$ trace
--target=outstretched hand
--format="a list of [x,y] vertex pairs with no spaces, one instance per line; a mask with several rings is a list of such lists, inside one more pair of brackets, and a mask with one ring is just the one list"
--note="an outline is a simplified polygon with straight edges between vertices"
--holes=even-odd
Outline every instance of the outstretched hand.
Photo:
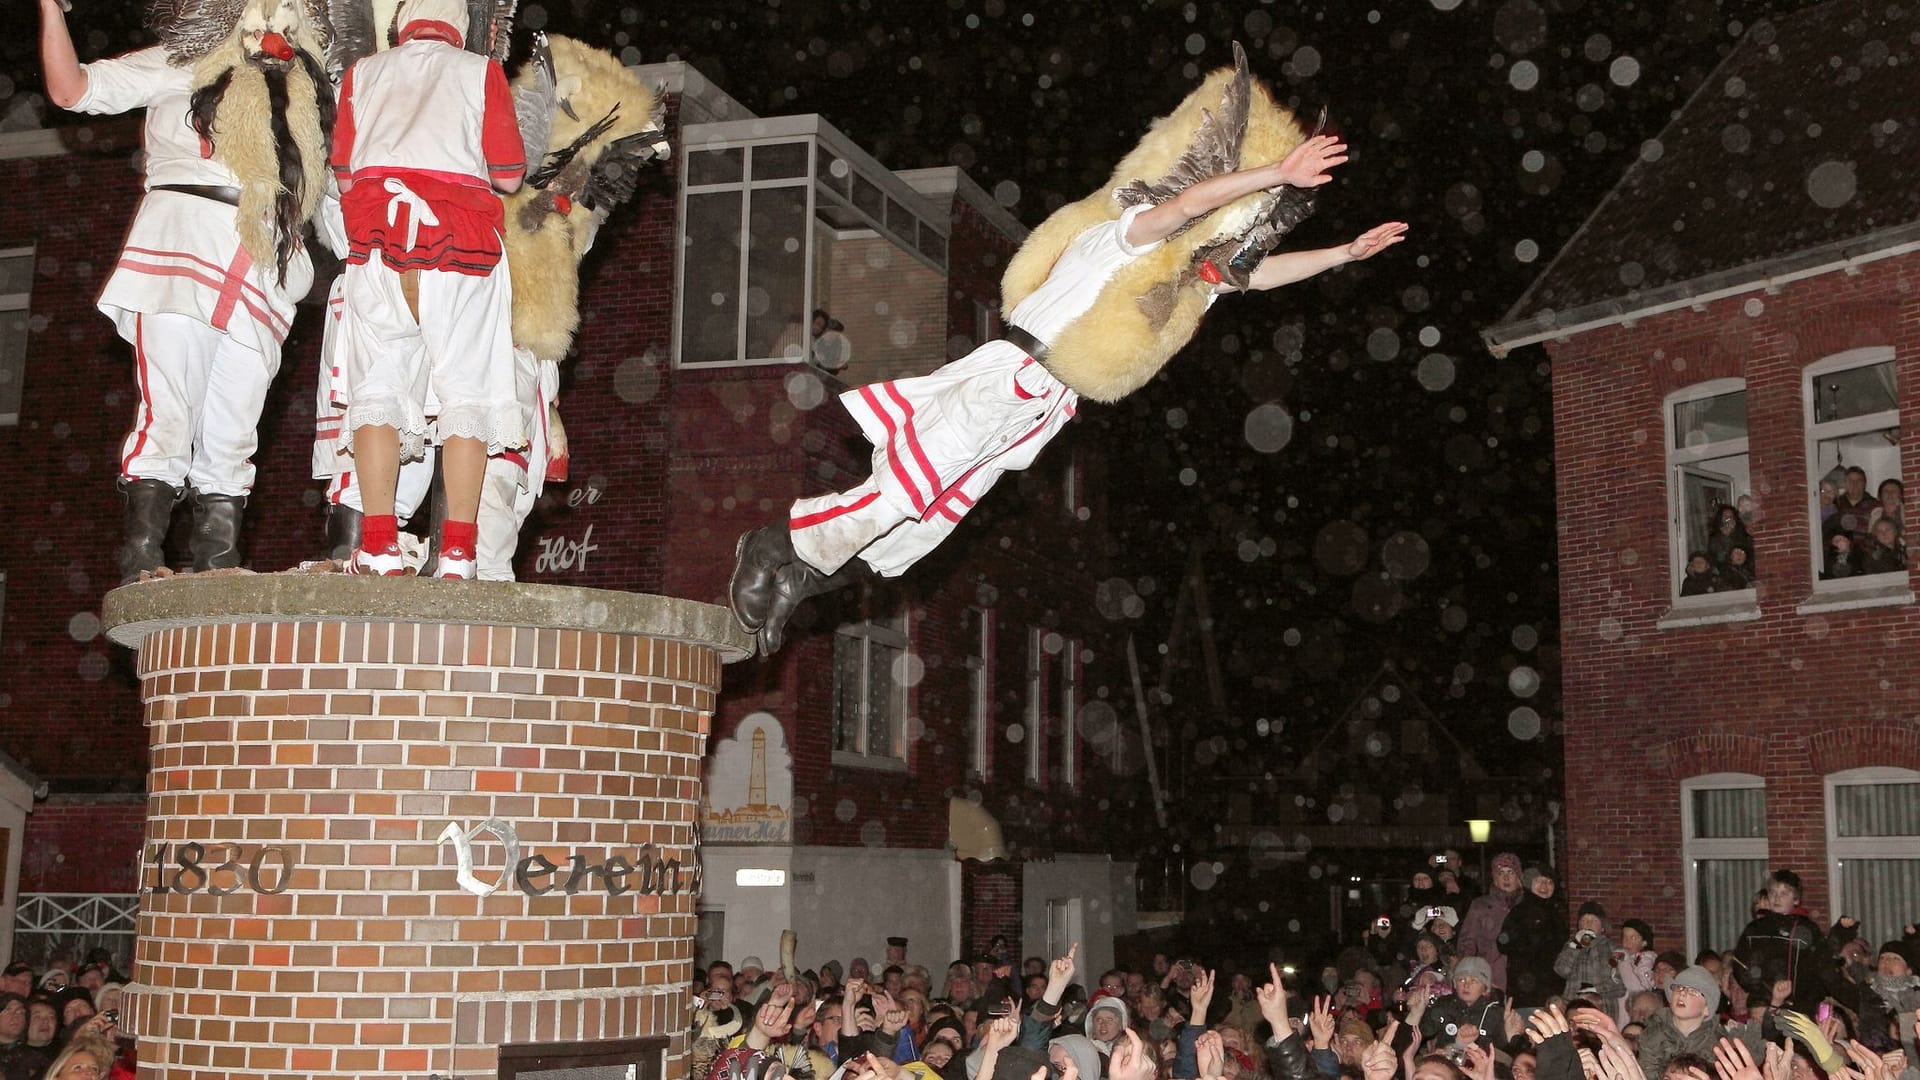
[[1336,136],[1320,135],[1309,139],[1298,146],[1279,163],[1276,170],[1280,183],[1299,188],[1317,187],[1332,180],[1328,170],[1347,161],[1347,145]]
[[1403,222],[1387,222],[1367,231],[1350,243],[1344,251],[1354,261],[1363,261],[1404,240],[1409,226]]
[[1272,1029],[1274,1040],[1284,1040],[1294,1030],[1286,1013],[1286,994],[1278,964],[1270,964],[1270,981],[1256,988],[1255,996],[1260,1012]]

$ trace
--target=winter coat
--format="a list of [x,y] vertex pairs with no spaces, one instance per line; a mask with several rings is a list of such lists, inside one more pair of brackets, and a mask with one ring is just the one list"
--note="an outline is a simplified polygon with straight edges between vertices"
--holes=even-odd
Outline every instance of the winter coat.
[[1616,1014],[1616,1021],[1623,1025],[1627,1022],[1627,1011],[1633,996],[1643,991],[1656,989],[1652,974],[1657,954],[1651,950],[1644,950],[1639,953],[1630,955],[1621,950],[1616,950],[1614,957],[1615,970],[1622,984],[1623,993]]
[[1764,1060],[1764,1047],[1761,1043],[1758,1025],[1741,1025],[1730,1033],[1716,1017],[1710,1016],[1690,1034],[1682,1033],[1675,1024],[1670,1009],[1660,1009],[1651,1015],[1644,1024],[1638,1046],[1638,1062],[1643,1073],[1649,1078],[1662,1076],[1669,1060],[1682,1054],[1694,1054],[1710,1061],[1714,1060],[1714,1049],[1721,1038],[1730,1034],[1744,1043],[1757,1061]]
[[1615,968],[1613,942],[1603,934],[1595,936],[1584,948],[1574,940],[1567,941],[1559,951],[1554,964],[1554,971],[1564,977],[1564,993],[1571,999],[1582,987],[1592,986],[1599,992],[1601,1005],[1610,1015],[1617,1012],[1624,993],[1624,986]]
[[1265,1046],[1267,1073],[1273,1080],[1313,1080],[1315,1072],[1306,1044],[1297,1033],[1290,1033],[1281,1038],[1276,1032],[1276,1037],[1269,1039]]
[[1755,919],[1744,929],[1732,954],[1736,979],[1748,992],[1750,1001],[1770,1003],[1771,985],[1774,979],[1791,978],[1794,986],[1788,1005],[1811,1016],[1826,993],[1828,974],[1835,966],[1833,946],[1812,919],[1799,911],[1784,915],[1770,912]]
[[1556,954],[1565,938],[1568,923],[1565,908],[1555,901],[1543,898],[1529,891],[1523,895],[1503,922],[1499,945],[1507,960],[1507,991],[1517,1008],[1535,1008],[1545,1005],[1548,998],[1560,992],[1564,980],[1556,967]]
[[1505,1042],[1504,1021],[1505,998],[1497,992],[1491,992],[1469,1005],[1455,995],[1443,995],[1434,1002],[1425,1013],[1420,1026],[1426,1045],[1431,1045],[1443,1038],[1450,1042],[1461,1026],[1472,1024],[1495,1042]]
[[1456,937],[1458,955],[1462,957],[1477,956],[1489,961],[1495,989],[1507,990],[1506,970],[1507,962],[1499,943],[1500,933],[1505,920],[1522,895],[1520,890],[1505,894],[1496,890],[1474,900],[1460,926]]

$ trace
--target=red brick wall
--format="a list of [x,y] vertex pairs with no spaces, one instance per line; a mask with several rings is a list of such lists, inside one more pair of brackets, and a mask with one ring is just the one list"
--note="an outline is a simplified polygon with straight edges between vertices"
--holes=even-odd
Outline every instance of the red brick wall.
[[141,852],[147,811],[143,796],[55,796],[36,805],[28,819],[19,888],[22,893],[131,893],[137,891],[137,865]]
[[[1552,347],[1560,541],[1569,897],[1601,900],[1615,917],[1646,917],[1667,943],[1683,941],[1684,877],[1681,853],[1679,781],[1707,772],[1744,770],[1766,778],[1769,861],[1796,869],[1807,885],[1806,906],[1830,919],[1822,779],[1828,772],[1873,764],[1920,768],[1920,684],[1910,659],[1920,639],[1920,606],[1799,615],[1795,609],[1813,592],[1802,384],[1805,365],[1849,348],[1894,346],[1903,413],[1920,417],[1920,257],[1910,255],[1869,265],[1858,275],[1831,274],[1787,286],[1777,294],[1758,293],[1584,334]],[[1763,513],[1754,528],[1760,620],[1664,631],[1654,624],[1671,607],[1663,398],[1690,383],[1730,376],[1747,379],[1752,486]],[[1920,424],[1907,420],[1901,438],[1902,476],[1920,478]]]
[[1022,948],[1022,869],[1019,863],[983,863],[971,861],[962,864],[962,907],[964,918],[962,946],[968,956],[985,953],[995,936],[1004,936],[1008,942],[1006,954],[1017,961],[1026,955]]

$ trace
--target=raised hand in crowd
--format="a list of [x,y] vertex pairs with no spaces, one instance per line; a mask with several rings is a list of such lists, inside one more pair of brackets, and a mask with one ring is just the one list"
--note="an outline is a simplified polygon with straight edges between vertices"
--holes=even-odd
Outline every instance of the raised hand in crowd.
[[1398,1021],[1390,1021],[1377,1039],[1363,1051],[1360,1064],[1364,1080],[1393,1080],[1399,1065],[1393,1050],[1393,1042],[1399,1026]]
[[1209,969],[1196,969],[1188,995],[1191,1005],[1191,1011],[1188,1022],[1195,1025],[1204,1026],[1206,1022],[1206,1015],[1212,1000],[1215,988],[1215,972]]
[[1756,1063],[1747,1047],[1738,1039],[1723,1037],[1714,1047],[1715,1070],[1720,1080],[1764,1080],[1760,1065]]
[[1764,1080],[1793,1080],[1794,1070],[1793,1064],[1794,1056],[1784,1041],[1780,1044],[1769,1044],[1765,1053],[1763,1065]]
[[1225,1049],[1219,1032],[1207,1031],[1198,1038],[1195,1048],[1200,1080],[1220,1080],[1224,1074]]
[[1511,1043],[1527,1033],[1526,1024],[1521,1019],[1518,1011],[1510,997],[1505,1003],[1503,1017],[1504,1038],[1507,1043]]
[[755,1050],[764,1050],[773,1043],[783,1039],[792,1031],[794,1007],[790,987],[783,985],[774,989],[766,1002],[756,1013],[752,1030],[748,1033],[746,1045]]
[[1495,1059],[1493,1054],[1476,1041],[1467,1045],[1465,1052],[1464,1074],[1471,1080],[1495,1080]]
[[1547,1008],[1537,1009],[1527,1022],[1527,1036],[1536,1048],[1552,1037],[1570,1035],[1569,1024],[1560,1006],[1554,1005]]
[[988,1026],[981,1045],[982,1052],[978,1071],[973,1080],[992,1080],[993,1075],[999,1054],[1013,1044],[1019,1035],[1020,1017],[1016,1011],[1008,1014],[994,1018]]
[[1262,1016],[1271,1027],[1273,1040],[1277,1043],[1295,1032],[1286,1010],[1286,994],[1278,964],[1270,964],[1270,981],[1258,987],[1255,992],[1255,999]]
[[1315,997],[1308,1019],[1308,1028],[1310,1035],[1309,1048],[1316,1050],[1332,1049],[1336,1025],[1329,997]]
[[1107,1069],[1107,1080],[1154,1080],[1158,1072],[1158,1063],[1152,1050],[1145,1045],[1137,1032],[1128,1029],[1115,1044]]
[[866,979],[859,978],[849,978],[844,987],[841,1029],[840,1034],[844,1037],[856,1037],[864,1030],[871,1030],[872,1024],[862,1026],[860,1014],[864,1013],[870,1021],[872,1013],[859,1004],[869,994],[869,985]]
[[878,1019],[880,1032],[887,1036],[897,1036],[899,1032],[907,1023],[907,1013],[903,1005],[885,990],[875,989],[872,994],[874,1016]]
[[[1646,1080],[1632,1049],[1616,1034],[1611,1038],[1604,1038],[1597,1057],[1602,1080]],[[1582,1029],[1590,1030],[1585,1024]]]
[[1046,1003],[1058,1005],[1077,969],[1076,962],[1078,942],[1070,945],[1066,954],[1052,961],[1048,967],[1046,988],[1043,996]]
[[1845,1042],[1844,1048],[1850,1062],[1849,1066],[1840,1070],[1840,1074],[1852,1080],[1893,1080],[1899,1074],[1889,1067],[1889,1062],[1857,1042]]
[[1619,1028],[1612,1016],[1603,1010],[1596,1008],[1583,1008],[1576,1012],[1572,1021],[1573,1025],[1605,1041],[1610,1038],[1616,1040],[1621,1038]]

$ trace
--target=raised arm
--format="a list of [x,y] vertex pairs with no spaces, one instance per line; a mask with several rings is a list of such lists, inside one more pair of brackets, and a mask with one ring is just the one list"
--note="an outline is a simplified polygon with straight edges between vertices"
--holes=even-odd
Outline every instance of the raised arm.
[[1337,267],[1369,258],[1404,240],[1408,226],[1401,222],[1389,222],[1371,229],[1349,244],[1320,249],[1276,253],[1263,259],[1250,276],[1248,290],[1267,290],[1298,282]]
[[60,0],[39,0],[41,21],[40,54],[49,99],[62,109],[69,109],[79,102],[87,88],[87,74],[79,63]]
[[1283,185],[1305,188],[1321,186],[1331,180],[1328,170],[1346,161],[1346,145],[1333,136],[1317,136],[1301,144],[1280,162],[1216,176],[1197,182],[1164,203],[1138,214],[1132,221],[1125,237],[1127,245],[1138,248],[1166,238],[1191,221],[1249,194]]

